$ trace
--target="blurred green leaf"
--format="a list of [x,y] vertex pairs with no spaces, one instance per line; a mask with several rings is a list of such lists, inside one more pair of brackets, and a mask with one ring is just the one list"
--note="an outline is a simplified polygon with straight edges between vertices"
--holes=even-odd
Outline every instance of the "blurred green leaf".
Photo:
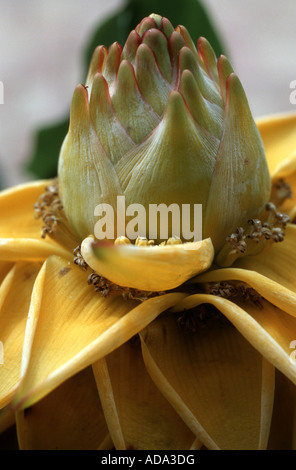
[[[93,52],[97,45],[103,44],[108,47],[117,40],[122,46],[125,42],[130,31],[135,28],[140,21],[145,17],[153,13],[159,14],[168,18],[174,26],[183,25],[187,28],[195,42],[201,35],[207,38],[218,56],[226,51],[206,11],[199,0],[155,0],[127,0],[122,8],[111,16],[105,21],[99,25],[92,35],[90,40],[86,47],[84,61],[84,69],[82,81],[84,81]],[[40,129],[36,131],[34,152],[29,162],[26,167],[28,171],[38,178],[51,178],[57,176],[57,166],[60,149],[64,138],[68,130],[69,120],[68,116],[59,122]]]
[[35,135],[35,150],[31,159],[26,167],[26,169],[36,177],[42,179],[53,178],[57,176],[57,166],[60,149],[69,127],[69,118],[67,117],[54,125],[39,129]]

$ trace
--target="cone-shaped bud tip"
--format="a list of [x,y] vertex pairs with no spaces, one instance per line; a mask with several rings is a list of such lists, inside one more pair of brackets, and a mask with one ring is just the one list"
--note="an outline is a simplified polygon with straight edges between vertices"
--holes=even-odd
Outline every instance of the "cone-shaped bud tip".
[[[151,230],[149,215],[150,206],[166,206],[167,212],[160,216],[167,224],[166,237],[177,236],[187,242],[195,241],[194,209],[201,207],[200,238],[211,238],[216,253],[222,248],[228,235],[258,215],[269,198],[270,180],[262,142],[251,113],[242,85],[225,56],[218,58],[206,38],[192,39],[184,25],[174,28],[169,20],[154,13],[144,19],[129,35],[123,48],[116,41],[108,49],[102,45],[95,50],[87,77],[86,87],[79,85],[75,91],[71,108],[70,127],[61,150],[59,168],[61,198],[68,220],[82,239],[91,234],[99,239],[125,236],[128,227],[131,239],[133,233],[160,241],[159,231]],[[181,233],[174,233],[173,210],[176,206],[180,212]],[[185,204],[190,207],[187,229],[183,232],[182,218]],[[106,216],[111,206],[111,220]],[[132,220],[138,209],[138,220]],[[145,212],[141,220],[141,206]],[[113,227],[106,227],[112,219]],[[191,234],[191,239],[183,234]]]

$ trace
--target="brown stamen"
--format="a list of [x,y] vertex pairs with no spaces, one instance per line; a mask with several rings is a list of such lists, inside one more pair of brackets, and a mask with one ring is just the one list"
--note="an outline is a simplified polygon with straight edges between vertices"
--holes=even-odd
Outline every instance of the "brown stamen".
[[232,299],[239,298],[246,302],[250,302],[260,309],[264,308],[263,307],[262,302],[264,299],[255,289],[251,287],[247,284],[242,282],[235,282],[237,281],[229,282],[224,281],[222,282],[204,284],[203,288],[206,293],[217,296],[232,300]]
[[[156,296],[162,295],[166,292],[160,291],[155,292],[153,291],[144,291],[133,288],[125,287],[115,284],[99,274],[92,270],[92,273],[88,277],[87,281],[89,285],[94,285],[95,291],[99,293],[104,297],[111,295],[121,295],[124,300],[136,300],[143,301]],[[81,247],[79,246],[75,248],[74,253],[74,263],[85,271],[90,268],[85,261],[81,253]]]
[[81,252],[81,247],[79,246],[73,250],[74,258],[73,260],[74,264],[75,264],[85,270],[87,270],[88,266],[88,265],[83,258]]
[[153,297],[158,296],[164,294],[164,292],[158,292],[142,291],[137,289],[126,287],[119,286],[108,280],[102,276],[98,275],[96,272],[92,272],[88,278],[88,284],[95,286],[95,291],[100,293],[104,297],[111,295],[121,295],[124,300],[138,300],[143,301]]
[[59,214],[63,209],[61,201],[59,197],[58,183],[58,179],[55,179],[51,184],[45,187],[45,192],[39,198],[37,202],[34,206],[35,218],[42,218],[44,225],[41,231],[41,237],[45,238],[47,234],[51,235],[54,231],[57,225],[59,218]]
[[226,325],[230,325],[230,323],[226,317],[215,307],[209,304],[202,304],[192,309],[183,312],[177,316],[177,323],[179,328],[185,333],[196,333],[200,329],[207,329],[220,328]]
[[245,230],[241,227],[238,228],[235,233],[230,234],[225,240],[231,245],[233,253],[239,254],[243,254],[247,251],[248,245],[248,241],[250,240],[258,244],[264,240],[269,241],[279,242],[284,240],[286,224],[291,220],[288,215],[278,211],[275,205],[271,202],[268,202],[265,207],[267,214],[265,214],[265,221],[258,219],[252,219],[248,220],[249,229]]

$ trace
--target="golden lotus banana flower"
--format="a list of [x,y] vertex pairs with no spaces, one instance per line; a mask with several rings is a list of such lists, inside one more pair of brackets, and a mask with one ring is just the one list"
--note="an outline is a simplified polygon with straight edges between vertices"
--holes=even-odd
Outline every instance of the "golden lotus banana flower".
[[[198,39],[197,49],[183,25],[174,29],[168,20],[153,14],[132,31],[123,49],[116,42],[108,50],[102,45],[95,50],[85,86],[80,84],[74,92],[68,133],[61,150],[57,180],[28,183],[0,192],[0,446],[6,429],[16,424],[19,449],[139,449],[158,450],[237,449],[295,449],[296,364],[296,224],[296,115],[278,115],[254,122],[242,87],[225,56],[217,59],[206,39]],[[167,233],[151,231],[150,209],[163,205],[173,213],[159,212],[167,226]],[[196,240],[195,214],[202,215],[202,236]],[[174,215],[182,214],[185,223],[179,235]]]
[[[127,207],[137,203],[146,209],[162,204],[169,208],[178,205],[183,214],[185,206],[190,207],[188,228],[196,227],[193,205],[202,206],[202,216],[199,223],[203,239],[210,238],[216,253],[224,246],[226,237],[240,227],[246,228],[249,219],[258,217],[269,200],[271,184],[262,141],[250,111],[242,85],[224,55],[217,59],[207,39],[200,38],[196,48],[187,30],[181,25],[175,29],[167,19],[153,14],[143,20],[129,36],[123,48],[116,42],[108,50],[100,45],[94,52],[85,86],[79,85],[75,90],[71,108],[70,127],[61,151],[59,163],[59,187],[62,203],[68,219],[81,239],[93,234],[97,219],[95,209],[98,205],[107,204],[113,208],[115,231],[106,233],[106,238],[114,239],[125,223],[119,220],[117,197],[122,196]],[[147,216],[140,236],[162,241],[157,231],[151,237],[151,222]],[[172,222],[170,222],[166,238],[174,236]],[[194,231],[190,230],[186,241],[192,241]],[[184,241],[184,233],[179,231],[178,236]]]

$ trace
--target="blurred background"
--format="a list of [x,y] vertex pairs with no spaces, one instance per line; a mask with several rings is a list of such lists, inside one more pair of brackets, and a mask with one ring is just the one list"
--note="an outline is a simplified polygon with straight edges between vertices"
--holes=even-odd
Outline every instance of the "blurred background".
[[[131,16],[120,14],[126,4],[124,0],[0,0],[0,81],[4,86],[4,103],[0,104],[0,177],[3,188],[42,175],[26,168],[36,153],[36,147],[44,153],[43,163],[49,159],[46,151],[51,151],[51,142],[55,140],[54,133],[49,133],[41,144],[36,141],[39,129],[54,126],[68,116],[73,90],[85,77],[85,56],[98,27],[117,13],[117,26],[126,26],[125,19]],[[296,112],[296,104],[290,103],[290,83],[296,79],[296,0],[291,0],[200,0],[223,51],[243,83],[254,117],[282,112]],[[164,14],[162,9],[166,3],[166,15],[177,26],[174,20],[184,8],[184,0],[171,1],[172,15],[167,13],[167,0],[158,0],[158,12],[155,8],[155,2],[151,2],[151,12]],[[107,26],[104,33],[113,33]],[[191,19],[194,23],[196,18],[192,12]]]

